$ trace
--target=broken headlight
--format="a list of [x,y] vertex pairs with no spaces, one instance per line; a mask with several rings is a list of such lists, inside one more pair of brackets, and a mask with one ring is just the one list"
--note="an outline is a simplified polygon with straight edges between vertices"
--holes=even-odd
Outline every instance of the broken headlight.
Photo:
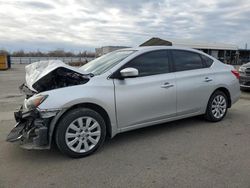
[[24,106],[25,108],[30,110],[33,109],[37,108],[48,96],[49,95],[37,95],[35,96],[34,96],[26,100],[25,99]]

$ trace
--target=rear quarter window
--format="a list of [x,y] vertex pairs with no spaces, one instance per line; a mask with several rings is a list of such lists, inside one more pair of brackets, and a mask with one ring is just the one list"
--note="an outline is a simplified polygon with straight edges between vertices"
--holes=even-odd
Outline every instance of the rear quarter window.
[[201,56],[205,64],[205,67],[210,67],[213,63],[214,62],[213,59],[209,58],[208,56],[202,55]]

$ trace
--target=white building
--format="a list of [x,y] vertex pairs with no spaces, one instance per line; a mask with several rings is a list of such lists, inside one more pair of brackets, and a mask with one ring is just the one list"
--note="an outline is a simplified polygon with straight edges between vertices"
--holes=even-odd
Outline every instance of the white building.
[[210,54],[211,55],[216,58],[224,57],[224,54],[219,54],[220,51],[223,51],[223,53],[226,53],[226,51],[238,51],[238,46],[236,45],[231,44],[217,43],[203,43],[197,42],[185,41],[181,41],[175,40],[171,43],[175,46],[181,46],[188,47],[201,50],[205,52]]
[[200,50],[220,60],[223,62],[233,64],[238,64],[239,54],[237,45],[230,44],[218,43],[202,42],[204,43],[199,42],[195,42],[186,40],[182,40],[174,39],[170,41],[161,39],[159,38],[151,38],[139,46],[152,46],[165,45],[169,46],[169,45],[193,48],[199,50]]

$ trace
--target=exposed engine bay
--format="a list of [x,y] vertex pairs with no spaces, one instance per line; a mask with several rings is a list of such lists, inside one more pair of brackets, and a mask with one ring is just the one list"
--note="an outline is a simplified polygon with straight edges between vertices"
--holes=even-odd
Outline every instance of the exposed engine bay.
[[58,60],[51,60],[49,61],[42,61],[30,64],[31,65],[26,66],[26,83],[20,86],[19,88],[22,92],[26,94],[27,98],[37,93],[50,90],[76,85],[84,84],[88,82],[91,76],[91,75],[83,73],[80,69],[67,65],[62,62]]
[[41,92],[59,88],[65,87],[82,84],[83,84],[89,81],[88,77],[84,76],[81,74],[74,71],[68,69],[64,67],[59,67],[51,72],[40,79],[35,83],[32,85],[35,90],[39,92]]

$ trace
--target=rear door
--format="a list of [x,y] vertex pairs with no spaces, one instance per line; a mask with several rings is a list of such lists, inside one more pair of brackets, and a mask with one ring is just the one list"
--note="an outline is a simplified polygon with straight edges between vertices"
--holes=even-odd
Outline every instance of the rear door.
[[145,126],[150,123],[159,121],[176,115],[176,94],[175,73],[170,72],[170,61],[168,55],[168,51],[164,50],[160,50],[156,51],[150,52],[141,55],[129,62],[118,71],[124,68],[130,67],[138,69],[139,73],[139,76],[135,78],[118,79],[114,79],[115,89],[116,105],[118,126],[123,129],[129,128],[135,126]]
[[208,101],[208,100],[213,90],[213,74],[211,69],[205,65],[205,63],[202,58],[200,54],[195,52],[183,50],[171,50],[171,52],[174,64],[174,68],[176,73],[177,100],[177,115],[182,115],[195,113],[205,109]]

